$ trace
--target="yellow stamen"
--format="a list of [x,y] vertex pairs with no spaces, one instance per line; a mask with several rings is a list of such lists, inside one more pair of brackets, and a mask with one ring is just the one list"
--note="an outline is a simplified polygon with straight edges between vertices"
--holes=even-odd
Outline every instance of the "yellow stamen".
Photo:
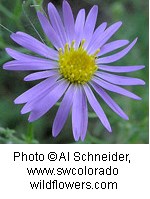
[[95,61],[96,57],[100,50],[101,49],[96,50],[96,51],[94,54],[90,55],[88,53],[84,48],[83,46],[85,42],[85,40],[82,40],[80,45],[78,49],[75,49],[74,47],[75,41],[73,40],[70,46],[70,48],[68,43],[66,43],[64,47],[64,51],[61,49],[59,49],[59,70],[62,76],[70,82],[73,83],[83,84],[91,80],[92,77],[98,68]]

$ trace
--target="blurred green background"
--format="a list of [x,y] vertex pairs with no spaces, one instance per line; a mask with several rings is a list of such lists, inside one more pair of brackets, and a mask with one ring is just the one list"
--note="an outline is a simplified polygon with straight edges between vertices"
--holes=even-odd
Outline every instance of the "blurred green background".
[[[146,65],[145,69],[140,71],[134,72],[126,75],[140,78],[146,81],[146,85],[127,88],[143,98],[141,101],[135,101],[119,95],[111,93],[109,93],[128,115],[129,117],[129,121],[125,121],[111,111],[103,101],[98,97],[101,104],[107,115],[113,130],[111,134],[106,131],[90,108],[89,121],[87,136],[84,142],[75,142],[78,143],[116,143],[120,144],[129,143],[149,143],[148,122],[148,49],[148,0],[136,0],[132,1],[128,0],[68,0],[72,7],[75,16],[80,8],[84,7],[88,12],[92,5],[97,4],[99,7],[99,15],[97,25],[105,21],[110,25],[117,21],[122,21],[123,25],[119,31],[113,36],[112,40],[117,39],[127,39],[131,41],[138,36],[139,38],[138,42],[129,54],[120,61],[116,62],[115,65]],[[12,59],[5,53],[5,47],[11,47],[23,52],[23,49],[12,42],[10,38],[10,33],[6,30],[0,27],[0,63],[1,67],[0,76],[0,143],[75,143],[73,139],[71,125],[71,119],[70,116],[63,130],[58,137],[54,139],[51,134],[51,128],[58,106],[53,107],[46,115],[34,123],[29,125],[27,119],[28,115],[21,115],[20,112],[22,105],[13,105],[13,100],[19,95],[37,83],[38,82],[30,82],[32,83],[23,82],[23,78],[28,73],[24,72],[20,72],[6,71],[2,69],[2,64]],[[36,16],[35,10],[42,7],[46,10],[46,6],[49,1],[35,0],[24,1],[24,13],[22,7],[23,1],[19,0],[0,0],[0,23],[7,27],[9,29],[14,32],[19,31],[24,31],[37,38],[39,38],[29,22],[28,16],[46,42],[46,40]],[[51,1],[56,5],[61,13],[61,0]]]

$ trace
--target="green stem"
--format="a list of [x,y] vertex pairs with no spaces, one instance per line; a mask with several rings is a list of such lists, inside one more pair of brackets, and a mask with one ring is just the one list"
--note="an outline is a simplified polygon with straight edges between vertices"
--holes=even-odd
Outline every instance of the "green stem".
[[43,1],[42,0],[38,1],[39,0],[33,0],[33,4],[37,12],[38,11],[41,9],[42,3]]
[[28,125],[27,132],[27,137],[26,135],[27,140],[26,138],[27,143],[30,143],[28,144],[32,143],[34,136],[34,130],[33,123],[29,123]]

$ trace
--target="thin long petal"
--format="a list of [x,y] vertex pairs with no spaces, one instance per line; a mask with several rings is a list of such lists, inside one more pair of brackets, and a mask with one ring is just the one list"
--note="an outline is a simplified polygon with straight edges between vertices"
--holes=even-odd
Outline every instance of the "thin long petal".
[[28,122],[32,122],[38,119],[51,109],[55,104],[61,97],[63,95],[67,88],[69,84],[69,83],[63,80],[56,83],[58,83],[58,84],[49,94],[42,99],[36,104],[33,106],[32,111],[29,116],[28,120],[30,121]]
[[80,137],[82,141],[84,140],[86,135],[88,123],[88,112],[87,101],[86,96],[84,91],[82,91],[82,109],[81,116],[82,128]]
[[88,53],[92,54],[98,49],[102,47],[113,35],[121,26],[122,24],[122,22],[117,22],[115,23],[106,29],[99,37],[95,38],[95,42],[94,40],[93,42],[88,48]]
[[53,28],[50,23],[46,16],[45,16],[40,12],[38,10],[37,15],[43,30],[46,35],[51,42],[57,49],[62,48],[64,47],[61,41]]
[[57,112],[56,116],[53,123],[52,132],[53,136],[55,137],[59,134],[63,127],[66,121],[70,111],[72,105],[74,93],[75,92],[75,88],[72,83],[72,85],[68,88],[68,89],[64,96],[64,97]]
[[39,60],[46,60],[48,59],[44,59],[39,57],[29,55],[22,53],[10,48],[7,48],[5,49],[8,54],[13,58],[17,60],[23,61],[22,60],[28,61]]
[[70,45],[71,43],[74,39],[75,33],[75,27],[73,14],[70,6],[67,1],[64,0],[63,3],[63,12],[64,24],[66,33],[69,43]]
[[81,129],[80,130],[81,118],[80,111],[82,107],[81,106],[81,99],[80,90],[78,87],[77,90],[75,94],[74,93],[74,97],[72,109],[72,124],[73,134],[75,141],[78,141],[80,137]]
[[98,27],[97,28],[94,32],[90,42],[86,49],[89,49],[92,44],[93,46],[93,41],[94,43],[96,39],[101,37],[102,32],[103,33],[107,26],[107,24],[108,23],[104,22]]
[[104,72],[100,72],[98,71],[94,74],[97,76],[111,83],[119,85],[143,85],[146,83],[142,80],[137,78],[128,77],[120,76],[112,74],[111,74]]
[[24,78],[25,81],[32,81],[46,78],[51,77],[55,75],[58,75],[58,72],[55,70],[50,70],[52,71],[48,71],[36,72],[29,75]]
[[112,98],[104,91],[101,87],[94,83],[91,83],[92,86],[95,90],[100,96],[109,107],[116,113],[121,117],[126,120],[128,120],[128,117],[124,112]]
[[100,50],[100,51],[97,56],[101,56],[107,53],[111,52],[124,46],[128,44],[130,42],[127,40],[117,40],[112,42],[111,42],[104,45]]
[[114,85],[103,80],[95,77],[94,76],[92,80],[102,87],[110,91],[126,96],[130,98],[132,98],[136,100],[141,100],[141,98],[133,93],[127,90],[116,85]]
[[61,19],[56,8],[55,7],[52,3],[49,3],[48,6],[48,12],[51,23],[56,33],[61,40],[61,41],[64,46],[67,42],[67,39],[65,30]]
[[54,61],[48,60],[32,60],[32,62],[30,61],[23,61],[13,60],[15,61],[10,61],[4,64],[3,67],[4,69],[9,70],[25,71],[36,70],[40,70],[51,69],[58,68],[58,63]]
[[116,61],[122,58],[123,57],[130,51],[137,41],[137,37],[133,42],[124,49],[121,51],[113,55],[112,55],[102,58],[97,59],[97,61],[95,61],[99,64],[101,63],[104,64],[111,63]]
[[56,78],[54,82],[53,80],[50,84],[46,85],[44,89],[39,92],[34,95],[36,96],[34,96],[30,99],[28,101],[23,107],[21,110],[21,114],[25,114],[32,111],[35,106],[45,97],[55,89],[59,83],[59,81],[58,83]]
[[84,85],[84,89],[86,93],[86,95],[91,106],[99,118],[102,123],[106,129],[110,132],[112,131],[111,128],[110,124],[102,108],[96,99],[92,91],[88,85]]
[[131,72],[143,69],[144,68],[146,67],[142,65],[134,66],[110,66],[104,65],[100,65],[98,66],[100,70],[106,71],[110,72],[121,73]]
[[74,95],[72,110],[72,121],[73,133],[75,141],[78,141],[81,136],[82,141],[83,140],[84,140],[86,134],[88,121],[88,116],[87,105],[84,91],[81,86],[78,86],[76,91]]
[[13,33],[11,34],[11,38],[17,43],[25,48],[34,52],[38,54],[47,58],[53,59],[54,60],[58,60],[58,52],[53,49],[50,48],[33,37],[25,33],[21,32],[16,32],[18,33]]
[[84,28],[83,35],[83,40],[84,38],[86,42],[85,43],[84,47],[86,48],[88,45],[92,37],[95,27],[98,13],[98,6],[94,5],[91,9],[87,17]]
[[82,38],[84,25],[85,23],[85,9],[81,9],[78,14],[75,22],[75,48],[79,48],[78,47],[80,43]]
[[14,103],[17,104],[21,104],[25,103],[29,101],[31,101],[39,96],[39,94],[48,88],[52,86],[50,85],[53,85],[54,81],[55,83],[56,81],[59,77],[52,77],[50,78],[49,78],[41,82],[35,86],[34,86],[19,96],[15,99]]

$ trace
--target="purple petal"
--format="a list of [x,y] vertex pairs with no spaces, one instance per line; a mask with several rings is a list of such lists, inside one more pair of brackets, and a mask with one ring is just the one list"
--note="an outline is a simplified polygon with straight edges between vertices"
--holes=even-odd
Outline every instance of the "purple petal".
[[66,121],[72,105],[74,93],[75,91],[74,85],[72,84],[68,89],[61,103],[55,118],[54,121],[52,129],[52,133],[55,138],[58,134],[59,134],[63,127]]
[[142,80],[137,78],[127,77],[115,75],[104,72],[100,72],[98,71],[94,74],[97,76],[111,83],[119,85],[143,85],[146,83]]
[[25,92],[15,99],[14,103],[16,104],[20,104],[25,103],[29,101],[31,101],[39,96],[41,93],[42,92],[50,87],[55,83],[58,78],[59,77],[52,77],[50,78],[49,78],[41,82],[27,91]]
[[74,97],[72,109],[72,124],[73,134],[75,141],[78,141],[80,137],[81,131],[80,126],[81,128],[81,119],[80,110],[82,109],[81,100],[80,90],[77,86],[77,90],[74,94]]
[[30,61],[17,61],[19,60],[10,61],[4,64],[3,67],[4,69],[9,70],[26,71],[35,70],[40,70],[51,69],[58,68],[58,63],[54,61],[48,60],[44,60],[40,59],[42,60],[32,60],[32,62]]
[[116,61],[122,58],[123,57],[130,51],[137,41],[137,37],[130,45],[127,46],[129,47],[127,47],[121,51],[113,55],[112,55],[102,58],[97,59],[97,61],[96,61],[98,64],[103,63],[103,64],[106,63],[111,63]]
[[73,41],[75,32],[75,27],[73,14],[70,6],[67,1],[64,0],[63,3],[63,12],[64,24],[67,36],[69,43],[70,45],[72,41]]
[[85,21],[85,10],[83,9],[81,9],[78,14],[75,22],[75,48],[79,48],[78,47],[80,43],[82,38],[84,25]]
[[84,38],[86,42],[85,43],[84,47],[86,48],[88,45],[92,37],[96,23],[98,11],[98,5],[97,7],[96,5],[92,7],[88,15],[85,23],[83,35],[83,40]]
[[51,109],[55,104],[61,97],[63,95],[67,88],[69,84],[69,83],[63,80],[59,80],[61,81],[57,82],[57,85],[55,85],[55,88],[43,98],[33,106],[31,111],[32,111],[29,116],[29,122],[32,122],[38,119]]
[[8,54],[13,58],[17,60],[23,61],[23,60],[27,61],[31,61],[32,62],[34,60],[38,60],[36,61],[41,60],[47,60],[39,57],[38,57],[25,54],[9,48],[7,48],[5,49]]
[[86,135],[88,123],[88,112],[87,101],[86,97],[85,92],[82,91],[82,105],[81,118],[82,128],[80,137],[82,141],[84,140]]
[[100,50],[100,51],[97,56],[101,56],[112,51],[122,47],[128,44],[130,42],[127,40],[118,40],[114,41],[104,45]]
[[41,79],[51,77],[55,75],[58,75],[58,72],[54,70],[50,70],[52,71],[48,71],[36,72],[29,75],[24,78],[25,81],[32,81]]
[[32,110],[35,106],[37,104],[46,96],[51,92],[53,91],[51,90],[54,90],[57,85],[58,85],[57,80],[59,78],[55,79],[56,80],[50,83],[50,84],[45,86],[45,88],[36,94],[35,95],[35,96],[28,100],[28,101],[24,106],[21,111],[21,114],[25,114],[31,111],[32,111]]
[[48,6],[48,12],[51,23],[56,33],[61,40],[61,41],[63,45],[63,46],[67,43],[67,39],[65,30],[61,19],[55,7],[52,3],[49,3]]
[[11,34],[11,38],[17,43],[25,48],[34,52],[38,54],[47,58],[53,59],[54,60],[58,60],[58,52],[53,49],[50,48],[33,37],[25,33],[21,32],[16,32],[18,33],[13,33]]
[[136,66],[110,66],[104,65],[100,65],[98,66],[100,70],[102,70],[110,72],[123,73],[135,71],[140,70],[146,67],[142,65]]
[[100,86],[110,91],[126,96],[130,98],[132,98],[136,100],[140,100],[141,98],[127,90],[118,86],[114,85],[103,80],[95,77],[93,77],[93,81],[95,82]]
[[84,140],[86,134],[88,122],[88,114],[86,98],[84,91],[81,86],[77,86],[77,89],[74,95],[72,110],[72,123],[73,133],[75,141],[78,141],[81,136],[82,141],[83,140]]
[[44,31],[44,32],[51,42],[57,49],[62,48],[64,47],[61,41],[55,31],[52,27],[49,21],[41,12],[37,12],[38,18],[42,27]]
[[[107,23],[105,22],[103,23],[97,28],[93,34],[92,38],[89,44],[86,49],[88,50],[93,43],[97,38],[101,37],[102,32],[103,33],[107,26]],[[97,49],[96,48],[96,50],[97,50]]]
[[95,38],[95,42],[94,40],[93,43],[89,46],[88,51],[88,53],[92,54],[98,49],[102,47],[112,36],[120,27],[122,24],[122,22],[118,22],[112,25],[103,32],[99,37]]
[[86,93],[86,95],[91,106],[99,118],[102,123],[106,129],[110,132],[112,131],[111,128],[111,127],[107,118],[102,108],[96,99],[92,91],[88,85],[84,86],[84,89]]
[[92,86],[95,90],[100,96],[109,107],[116,113],[121,117],[126,120],[128,120],[128,117],[124,112],[112,98],[104,91],[101,87],[94,83],[91,83]]

